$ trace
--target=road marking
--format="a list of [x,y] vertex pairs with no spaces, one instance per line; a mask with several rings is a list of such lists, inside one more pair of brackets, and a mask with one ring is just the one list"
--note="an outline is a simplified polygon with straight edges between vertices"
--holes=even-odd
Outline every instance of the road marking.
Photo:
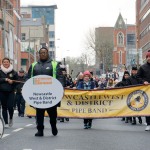
[[25,126],[27,127],[32,126],[34,124],[29,124],[27,125]]
[[22,149],[25,150],[33,150],[31,149]]
[[4,138],[10,135],[11,134],[3,134],[3,137],[1,138]]
[[24,128],[18,128],[18,129],[11,131],[13,132],[17,132],[23,129]]

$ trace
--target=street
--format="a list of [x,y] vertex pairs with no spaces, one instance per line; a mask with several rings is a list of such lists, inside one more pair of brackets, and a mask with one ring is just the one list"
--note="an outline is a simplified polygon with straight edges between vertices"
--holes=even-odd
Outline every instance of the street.
[[144,122],[145,124],[145,118],[143,118],[143,125],[138,124],[135,126],[122,122],[120,118],[114,119],[97,119],[93,120],[93,124],[92,129],[83,129],[83,119],[72,119],[68,122],[58,122],[57,127],[58,125],[58,134],[55,138],[52,134],[49,125],[48,118],[45,118],[45,124],[44,137],[35,137],[34,134],[36,133],[35,120],[34,118],[29,119],[28,117],[19,117],[15,113],[14,120],[14,124],[12,128],[5,129],[4,137],[0,140],[0,150],[58,150],[114,150],[144,150],[149,149],[150,145],[149,139],[150,137],[150,132],[144,131],[145,127]]

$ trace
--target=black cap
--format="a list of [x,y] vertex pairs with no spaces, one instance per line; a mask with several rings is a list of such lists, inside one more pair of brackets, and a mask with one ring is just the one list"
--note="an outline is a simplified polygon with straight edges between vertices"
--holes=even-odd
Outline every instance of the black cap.
[[42,46],[39,51],[39,53],[41,49],[44,49],[48,51],[48,48],[46,46]]
[[19,73],[24,73],[25,71],[21,68],[19,71]]
[[132,66],[132,70],[138,70],[137,66]]

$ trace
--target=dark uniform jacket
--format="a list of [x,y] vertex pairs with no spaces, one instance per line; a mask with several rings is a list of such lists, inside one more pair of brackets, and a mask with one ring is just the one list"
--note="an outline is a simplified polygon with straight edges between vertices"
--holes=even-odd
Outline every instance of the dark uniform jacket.
[[137,78],[142,78],[143,83],[146,81],[150,83],[150,63],[145,63],[144,65],[140,66],[140,67],[137,74]]
[[143,84],[142,79],[138,78],[137,75],[131,75],[126,81],[128,86],[129,85],[134,85]]
[[[24,84],[25,83],[18,83],[16,86],[16,93],[20,94],[22,90],[22,88]],[[18,76],[18,81],[26,82],[25,81],[25,77],[24,76],[20,77],[22,76]]]
[[6,81],[4,80],[7,78],[13,80],[18,80],[18,76],[17,72],[13,70],[10,72],[6,74],[1,70],[0,71],[0,91],[3,92],[3,91],[8,92],[14,91],[16,84],[15,83],[11,84],[10,84]]
[[[32,65],[30,66],[27,77],[28,79],[32,77],[30,76],[43,75],[48,75],[53,77],[53,69],[52,64],[50,59],[46,60],[48,61],[43,62],[39,60],[35,66],[34,65],[33,71],[33,75],[31,74],[32,70]],[[59,63],[56,68],[56,77],[63,85],[64,83],[64,79],[62,75],[61,69],[59,65]]]

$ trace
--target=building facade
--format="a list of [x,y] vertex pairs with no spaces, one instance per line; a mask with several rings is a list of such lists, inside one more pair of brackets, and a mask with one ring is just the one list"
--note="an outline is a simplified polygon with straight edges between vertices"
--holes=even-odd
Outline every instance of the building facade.
[[55,59],[56,55],[55,40],[55,9],[57,9],[57,5],[52,5],[50,6],[35,6],[21,7],[21,13],[22,17],[27,18],[31,17],[34,18],[42,18],[44,15],[46,22],[46,23],[49,27],[48,31],[49,33],[49,40],[48,44],[50,55],[51,58]]
[[15,70],[19,70],[21,66],[20,65],[20,55],[21,57],[20,48],[21,43],[20,36],[20,0],[0,0],[0,8],[2,8],[0,11],[0,38],[0,62],[5,57],[6,57],[10,58],[11,62],[13,65]]
[[38,56],[38,52],[42,45],[43,46],[47,46],[49,41],[49,36],[48,32],[49,28],[46,24],[44,16],[43,18],[22,18],[21,23],[21,57],[21,66],[26,72],[31,64],[32,63],[37,60]]
[[121,71],[124,66],[129,70],[131,69],[132,65],[138,64],[137,63],[137,58],[136,41],[136,26],[131,24],[127,24],[127,20],[124,20],[121,14],[119,14],[119,15],[114,28],[114,36],[113,34],[114,39],[114,43],[113,58],[113,70],[117,71]]
[[127,69],[131,69],[132,65],[134,65],[137,63],[137,59],[136,40],[136,26],[132,24],[127,24],[120,13],[118,17],[114,27],[100,27],[95,29],[95,35],[96,39],[95,43],[96,59],[96,72],[98,76],[99,72],[101,73],[99,74],[105,73],[109,71],[122,71],[122,68],[123,70],[125,65]]
[[[150,0],[136,0],[136,20],[137,36],[137,46],[139,53],[139,55],[141,51],[143,60],[145,59],[146,52],[149,50],[150,50],[150,39],[149,41],[150,37]],[[139,56],[139,63],[142,63],[142,60],[140,59],[140,55]]]

